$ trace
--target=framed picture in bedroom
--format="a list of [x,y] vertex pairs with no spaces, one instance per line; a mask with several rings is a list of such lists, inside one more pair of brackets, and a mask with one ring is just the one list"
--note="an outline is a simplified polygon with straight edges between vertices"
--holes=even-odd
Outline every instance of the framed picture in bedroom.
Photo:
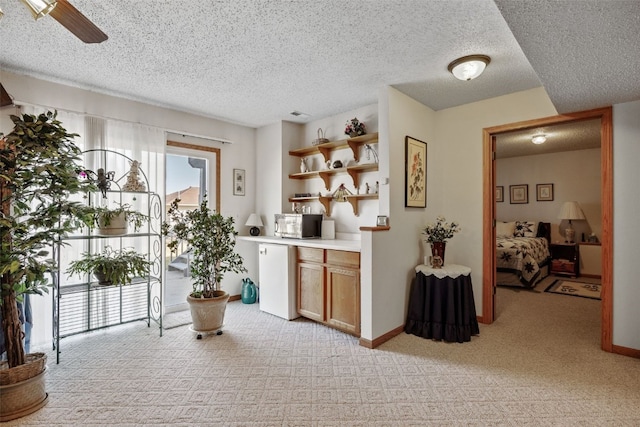
[[424,142],[411,137],[407,135],[405,138],[405,207],[411,207],[426,208],[426,176],[427,144]]
[[537,201],[553,201],[554,199],[553,190],[553,186],[552,182],[547,184],[536,184]]
[[495,201],[498,202],[504,202],[504,186],[496,186],[495,197]]
[[509,185],[510,193],[510,204],[528,204],[528,184],[521,184],[517,185]]
[[240,196],[245,196],[245,170],[241,169],[233,169],[233,195]]

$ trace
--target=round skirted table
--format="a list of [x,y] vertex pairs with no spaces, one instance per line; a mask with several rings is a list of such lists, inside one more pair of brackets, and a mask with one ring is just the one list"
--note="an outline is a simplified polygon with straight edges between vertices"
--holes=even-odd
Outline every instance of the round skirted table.
[[471,269],[465,266],[453,264],[449,264],[437,269],[426,265],[419,265],[415,268],[416,276],[411,286],[405,332],[411,334],[425,338],[460,343],[471,340],[471,336],[480,334],[475,308],[472,284],[470,275]]

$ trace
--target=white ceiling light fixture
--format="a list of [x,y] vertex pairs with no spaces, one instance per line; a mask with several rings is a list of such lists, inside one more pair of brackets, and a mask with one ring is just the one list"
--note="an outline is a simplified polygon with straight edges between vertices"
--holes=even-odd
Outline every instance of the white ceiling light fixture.
[[448,69],[454,76],[460,80],[466,81],[474,79],[481,75],[491,60],[489,56],[483,55],[470,55],[468,56],[462,57],[455,60],[448,65]]
[[21,0],[29,9],[33,16],[35,20],[37,20],[49,14],[57,5],[57,1],[51,0]]
[[534,135],[531,140],[532,142],[533,143],[538,145],[543,143],[546,142],[546,135],[542,134],[536,134],[538,135]]

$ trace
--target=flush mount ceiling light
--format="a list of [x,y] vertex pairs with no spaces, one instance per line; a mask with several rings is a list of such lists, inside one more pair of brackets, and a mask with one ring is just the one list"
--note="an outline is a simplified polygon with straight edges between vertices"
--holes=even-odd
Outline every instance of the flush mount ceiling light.
[[34,18],[37,20],[49,14],[57,5],[57,1],[49,0],[22,0],[23,3],[28,7]]
[[533,136],[531,141],[535,144],[539,145],[540,144],[544,144],[542,143],[546,142],[546,135],[542,134],[538,134]]
[[455,60],[448,65],[448,69],[454,76],[460,80],[466,81],[474,79],[481,75],[485,68],[490,62],[490,57],[483,55],[471,55],[462,57]]

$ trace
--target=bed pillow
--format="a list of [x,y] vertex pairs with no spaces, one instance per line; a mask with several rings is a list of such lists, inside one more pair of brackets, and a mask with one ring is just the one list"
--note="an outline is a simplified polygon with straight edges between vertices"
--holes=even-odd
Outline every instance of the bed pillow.
[[537,233],[537,223],[533,221],[516,221],[515,226],[514,237],[536,237]]
[[516,225],[516,222],[505,222],[497,221],[496,224],[496,237],[503,238],[510,238],[514,237],[514,233]]

